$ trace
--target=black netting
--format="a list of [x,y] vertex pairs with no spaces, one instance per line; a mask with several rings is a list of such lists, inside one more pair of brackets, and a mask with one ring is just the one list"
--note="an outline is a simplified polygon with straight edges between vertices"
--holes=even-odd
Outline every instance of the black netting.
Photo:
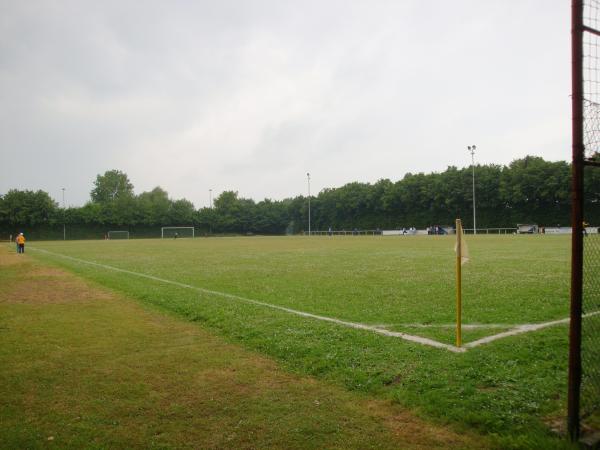
[[[581,349],[582,371],[580,402],[581,408],[580,413],[582,418],[596,421],[600,413],[600,234],[594,233],[591,228],[585,232],[583,248],[583,296],[582,345]],[[583,35],[583,72],[584,142],[586,159],[600,162],[600,37],[590,30],[586,30]],[[583,14],[584,26],[594,30],[600,30],[600,0],[585,0]],[[600,167],[592,167],[591,170],[600,170]]]
[[[596,159],[600,154],[600,37],[590,32],[585,32],[583,38],[583,75],[584,81],[583,85],[584,97],[584,134],[585,156],[588,159]],[[600,1],[596,0],[587,0],[584,5],[584,25],[595,30],[600,30]]]
[[597,412],[600,407],[600,235],[589,233],[584,238],[583,304],[582,339],[582,374],[581,397],[581,411],[583,417]]

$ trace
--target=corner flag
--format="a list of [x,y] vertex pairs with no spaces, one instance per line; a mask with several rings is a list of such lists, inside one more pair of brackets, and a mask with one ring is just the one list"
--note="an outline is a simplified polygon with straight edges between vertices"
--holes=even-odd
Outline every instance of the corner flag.
[[462,226],[460,219],[456,219],[456,233],[457,237],[455,247],[455,251],[457,255],[457,258],[461,258],[459,259],[462,266],[470,260],[469,252]]
[[457,283],[456,292],[456,346],[461,348],[462,342],[462,326],[461,322],[462,310],[462,270],[461,272],[462,265],[469,261],[469,254],[465,239],[464,238],[461,219],[456,219],[456,242],[455,246],[456,260],[456,279]]

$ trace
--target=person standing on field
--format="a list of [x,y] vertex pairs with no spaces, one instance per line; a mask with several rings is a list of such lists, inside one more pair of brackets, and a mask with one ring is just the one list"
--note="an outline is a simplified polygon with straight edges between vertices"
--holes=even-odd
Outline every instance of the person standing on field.
[[22,232],[17,236],[16,240],[17,246],[17,251],[19,254],[23,254],[25,251],[25,242],[26,240]]

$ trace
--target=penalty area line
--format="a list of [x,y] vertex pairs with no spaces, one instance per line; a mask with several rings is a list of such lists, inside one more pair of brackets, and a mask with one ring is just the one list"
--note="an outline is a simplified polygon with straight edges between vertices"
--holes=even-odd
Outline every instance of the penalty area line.
[[236,295],[194,286],[146,274],[78,258],[29,246],[30,249],[76,262],[93,266],[159,282],[211,295],[217,296],[231,300],[235,300],[284,312],[308,318],[324,321],[351,328],[373,332],[390,337],[396,337],[407,341],[442,349],[457,353],[462,353],[468,351],[464,346],[462,348],[447,344],[431,339],[399,332],[395,332],[380,328],[364,324],[314,314],[264,302]]

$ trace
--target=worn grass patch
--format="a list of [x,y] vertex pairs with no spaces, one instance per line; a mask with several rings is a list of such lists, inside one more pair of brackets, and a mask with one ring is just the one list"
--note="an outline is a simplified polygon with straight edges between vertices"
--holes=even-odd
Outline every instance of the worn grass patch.
[[18,257],[2,249],[0,253],[0,345],[0,448],[42,448],[50,444],[62,448],[417,448],[485,448],[488,440],[469,433],[458,433],[418,418],[391,402],[344,390],[313,378],[295,375],[283,370],[270,359],[226,342],[194,325],[146,308],[117,294],[99,288],[59,269],[46,267],[28,257]]

